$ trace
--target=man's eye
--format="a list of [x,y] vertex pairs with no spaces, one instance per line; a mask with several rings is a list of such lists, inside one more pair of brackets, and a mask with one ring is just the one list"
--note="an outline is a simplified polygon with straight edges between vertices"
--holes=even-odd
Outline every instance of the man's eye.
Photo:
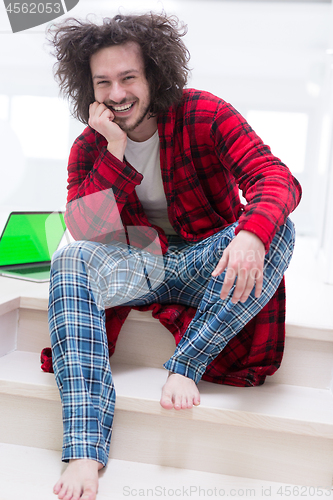
[[134,76],[126,76],[124,79],[124,81],[126,81],[134,78]]

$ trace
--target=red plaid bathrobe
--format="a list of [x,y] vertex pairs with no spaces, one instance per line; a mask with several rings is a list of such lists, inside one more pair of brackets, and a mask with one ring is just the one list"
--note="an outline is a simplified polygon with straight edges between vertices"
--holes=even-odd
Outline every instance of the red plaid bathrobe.
[[[196,242],[204,239],[239,219],[236,235],[240,230],[247,230],[257,235],[263,242],[267,251],[276,232],[299,202],[301,195],[300,185],[283,163],[271,153],[241,115],[226,102],[206,92],[186,89],[181,104],[172,107],[164,114],[158,115],[158,126],[162,177],[168,205],[168,215],[173,228],[185,241]],[[119,213],[123,226],[145,226],[146,242],[155,239],[151,227],[158,231],[163,252],[167,250],[167,240],[163,231],[149,223],[134,189],[144,178],[127,161],[121,162],[106,150],[106,139],[88,126],[74,143],[70,155],[68,169],[68,202],[66,214],[66,224],[75,239],[105,240],[105,235],[119,228]],[[283,280],[272,299],[254,319],[236,336],[207,368],[203,380],[239,386],[262,385],[267,375],[272,375],[280,365],[283,353],[285,330],[285,289]],[[173,334],[177,345],[195,313],[194,309],[186,306],[155,304],[135,309],[151,309],[153,315]],[[124,305],[106,310],[106,328],[111,356],[114,351],[117,337],[130,309]],[[44,370],[51,370],[51,361],[45,357]],[[83,212],[81,198],[99,192],[98,197],[85,198]],[[247,202],[245,206],[240,203],[239,188]]]

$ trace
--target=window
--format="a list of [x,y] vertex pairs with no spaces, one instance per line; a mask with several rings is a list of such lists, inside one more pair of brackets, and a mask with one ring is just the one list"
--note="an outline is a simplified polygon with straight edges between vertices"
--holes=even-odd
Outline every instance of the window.
[[293,112],[262,111],[250,110],[247,115],[248,122],[265,143],[269,145],[273,154],[286,164],[295,175],[304,171],[305,165],[308,124],[308,117],[307,113]]
[[12,129],[17,135],[21,143],[24,153],[26,157],[57,159],[67,159],[68,155],[69,121],[69,116],[68,105],[58,98],[37,96],[27,96],[21,95],[12,97],[10,122]]

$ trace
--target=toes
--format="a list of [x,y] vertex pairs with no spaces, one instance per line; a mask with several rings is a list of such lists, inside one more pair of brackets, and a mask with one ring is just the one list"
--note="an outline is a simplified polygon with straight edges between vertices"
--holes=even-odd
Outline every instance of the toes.
[[175,406],[174,404],[175,409],[189,409],[193,408],[193,398],[191,394],[187,395],[180,395],[175,397]]
[[187,402],[187,404],[186,408],[189,409],[193,408],[193,403],[192,399],[188,399]]
[[67,490],[66,494],[63,498],[63,500],[73,500],[74,487],[73,486],[69,486]]
[[56,484],[53,489],[54,494],[58,495],[62,487],[62,482],[60,481],[57,483]]
[[61,500],[65,500],[65,496],[67,495],[67,491],[68,489],[67,485],[63,484],[59,492],[58,493],[58,498]]
[[176,394],[174,398],[174,408],[177,410],[181,409],[183,404],[182,398],[181,395]]
[[66,492],[66,494],[63,498],[63,500],[71,500],[73,496],[73,491],[70,487]]
[[190,401],[190,399],[187,395],[183,395],[181,399],[181,408],[184,409],[188,409],[188,405]]
[[161,406],[165,409],[171,409],[173,408],[173,404],[172,399],[170,394],[162,394],[162,396],[160,402]]
[[200,395],[196,396],[195,396],[193,400],[193,404],[196,406],[200,405]]
[[95,500],[96,498],[97,491],[94,486],[87,486],[84,491],[83,495],[82,495],[80,500]]
[[170,374],[168,380],[162,390],[162,396],[160,402],[162,407],[169,410],[173,408],[177,410],[184,409],[190,409],[200,404],[200,395],[195,383],[190,379],[178,374]]
[[82,498],[81,495],[82,490],[79,488],[74,488],[73,494],[71,500],[80,500]]

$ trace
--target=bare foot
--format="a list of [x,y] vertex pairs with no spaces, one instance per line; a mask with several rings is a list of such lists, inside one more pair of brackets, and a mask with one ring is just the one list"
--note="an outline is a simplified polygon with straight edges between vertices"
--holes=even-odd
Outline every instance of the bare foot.
[[165,384],[162,389],[162,393],[160,403],[164,409],[170,409],[174,408],[177,410],[191,408],[200,404],[200,395],[197,386],[193,380],[180,374],[170,373],[166,383]]
[[102,464],[94,460],[86,459],[78,459],[76,460],[70,460],[68,467],[54,487],[53,492],[62,500],[95,500],[98,489],[98,472],[103,466]]

